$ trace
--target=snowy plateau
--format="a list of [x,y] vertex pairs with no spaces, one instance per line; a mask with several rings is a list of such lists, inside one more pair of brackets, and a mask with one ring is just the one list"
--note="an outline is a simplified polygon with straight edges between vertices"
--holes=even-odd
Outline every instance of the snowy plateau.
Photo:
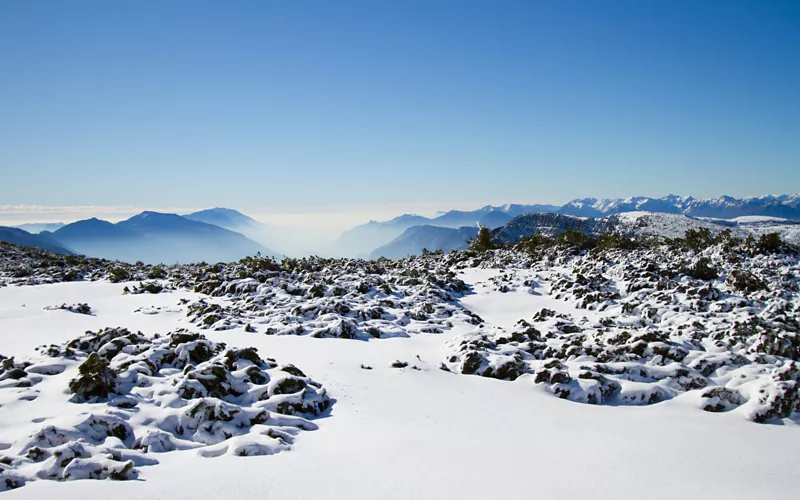
[[156,266],[95,259],[0,243],[0,488],[3,498],[224,499],[476,499],[480,498],[721,499],[795,498],[800,488],[800,337],[800,255],[796,246],[763,238],[739,238],[734,227],[725,233],[699,232],[699,241],[665,239],[640,245],[618,243],[592,246],[507,232],[503,248],[432,253],[395,260],[246,258],[233,263]]

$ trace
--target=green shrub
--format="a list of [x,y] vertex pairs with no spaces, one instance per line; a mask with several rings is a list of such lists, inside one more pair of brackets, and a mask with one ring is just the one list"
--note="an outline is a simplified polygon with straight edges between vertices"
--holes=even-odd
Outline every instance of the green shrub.
[[776,232],[771,232],[773,233],[762,234],[759,238],[757,245],[757,250],[761,253],[775,253],[779,251],[783,245],[783,243],[780,234]]
[[707,280],[711,280],[719,277],[717,269],[711,264],[711,260],[706,257],[702,257],[692,266],[685,269],[684,274],[696,279]]
[[597,240],[587,235],[581,231],[579,231],[572,229],[568,229],[556,236],[556,243],[565,244],[587,250],[597,246]]
[[686,247],[692,250],[699,251],[709,247],[716,241],[708,228],[700,228],[698,229],[690,229],[685,232],[684,242]]
[[92,399],[107,399],[110,394],[116,391],[118,382],[117,378],[117,374],[109,365],[109,361],[96,353],[91,353],[87,359],[79,366],[79,376],[71,380],[68,385],[70,392],[76,395],[80,401],[86,401]]
[[486,251],[495,248],[495,246],[491,240],[491,234],[488,228],[481,226],[475,239],[469,242],[470,243],[469,248],[478,251]]
[[130,273],[126,269],[120,268],[114,268],[110,270],[110,275],[109,280],[113,283],[117,283],[130,280]]

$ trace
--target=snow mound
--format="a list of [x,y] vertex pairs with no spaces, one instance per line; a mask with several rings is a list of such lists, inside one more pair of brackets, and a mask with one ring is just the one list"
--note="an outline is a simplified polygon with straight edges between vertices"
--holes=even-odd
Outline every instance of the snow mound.
[[[796,315],[800,308],[800,265],[796,254],[784,253],[745,256],[725,252],[720,246],[708,248],[701,254],[688,254],[665,246],[627,251],[573,252],[551,248],[550,255],[534,260],[516,252],[501,249],[483,260],[482,266],[501,268],[483,284],[498,305],[486,311],[498,310],[511,299],[545,303],[543,299],[524,297],[544,290],[549,304],[509,328],[488,322],[447,342],[443,368],[452,372],[507,380],[526,379],[557,397],[585,404],[650,405],[692,392],[701,409],[712,412],[735,410],[755,423],[793,417],[800,409],[800,325]],[[705,279],[695,278],[700,269]]]
[[[213,457],[225,454],[242,456],[274,454],[289,449],[298,433],[318,428],[310,419],[322,415],[332,403],[324,388],[293,365],[280,365],[272,358],[262,359],[255,348],[227,348],[225,344],[212,342],[199,334],[182,331],[150,337],[121,328],[107,328],[97,332],[90,332],[65,344],[39,347],[40,356],[21,363],[5,357],[0,368],[0,405],[18,398],[22,392],[50,377],[67,389],[69,401],[63,401],[63,415],[37,430],[19,438],[4,451],[5,455],[0,461],[0,488],[14,488],[36,479],[68,480],[83,479],[135,479],[139,473],[137,467],[157,464],[154,454],[195,448],[202,457]],[[34,418],[30,422],[40,422],[46,418]]]
[[195,285],[195,290],[210,295],[214,299],[202,299],[188,305],[188,318],[201,329],[226,330],[244,326],[250,331],[275,335],[307,335],[318,338],[367,339],[401,337],[422,333],[441,333],[452,328],[454,319],[469,319],[469,314],[456,304],[456,298],[467,289],[465,284],[435,258],[427,257],[397,261],[352,261],[333,259],[305,259],[297,263],[282,264],[283,270],[239,278],[240,269],[230,265]]

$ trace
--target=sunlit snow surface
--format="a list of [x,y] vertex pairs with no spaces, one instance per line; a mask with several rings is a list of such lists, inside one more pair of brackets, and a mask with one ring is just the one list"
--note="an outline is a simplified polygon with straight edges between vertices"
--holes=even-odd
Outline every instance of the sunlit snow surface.
[[[142,467],[137,481],[33,481],[21,488],[1,493],[6,498],[218,499],[239,497],[284,499],[421,498],[453,499],[486,498],[792,498],[800,486],[800,476],[796,473],[800,431],[788,420],[782,425],[756,425],[734,413],[712,414],[698,410],[695,395],[688,393],[656,405],[641,407],[584,405],[556,399],[524,376],[513,382],[453,374],[437,369],[447,342],[475,328],[461,321],[443,333],[365,341],[245,333],[242,327],[224,331],[203,331],[209,339],[239,347],[256,346],[260,355],[296,365],[325,387],[336,401],[329,416],[315,420],[319,430],[300,435],[289,452],[268,456],[202,458],[195,449],[155,455],[159,465]],[[197,298],[191,292],[177,291],[155,295],[121,295],[123,284],[81,282],[0,289],[0,353],[28,357],[36,345],[64,342],[90,330],[119,325],[148,334],[192,327],[177,300]],[[462,275],[475,289],[460,301],[494,326],[505,328],[545,307],[554,308],[561,302],[547,296],[547,288],[500,293],[486,282],[500,271],[471,270]],[[33,401],[4,398],[0,412],[0,441],[3,447],[50,420],[75,411],[64,392],[66,372],[32,387],[39,395]],[[94,316],[42,309],[61,302],[91,304]],[[133,312],[144,307],[165,307],[160,314]],[[409,362],[408,368],[390,368],[395,359]],[[571,310],[565,312],[590,315],[599,313]]]

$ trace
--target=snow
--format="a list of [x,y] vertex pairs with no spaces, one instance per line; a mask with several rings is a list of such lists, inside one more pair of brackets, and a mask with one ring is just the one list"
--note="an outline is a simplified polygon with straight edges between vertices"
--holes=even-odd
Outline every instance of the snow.
[[[537,312],[543,308],[551,309],[559,313],[572,314],[577,318],[586,317],[595,320],[601,315],[596,312],[578,308],[566,301],[557,300],[550,295],[547,288],[542,289],[540,284],[536,280],[536,273],[520,271],[501,271],[497,269],[488,269],[472,268],[462,271],[459,277],[472,285],[474,294],[467,295],[460,300],[461,304],[491,324],[506,329],[512,329],[520,319],[529,319]],[[498,292],[491,279],[501,276],[517,275],[518,279],[533,281],[536,285],[532,287],[519,286],[511,288],[508,292],[502,293]]]
[[793,223],[789,219],[767,216],[757,216],[742,216],[731,219],[733,221],[746,224],[749,223],[761,223],[765,222],[786,223]]
[[[157,465],[141,467],[138,481],[32,481],[21,488],[3,493],[4,498],[110,498],[117,500],[153,498],[205,500],[225,498],[335,499],[354,498],[396,499],[419,498],[463,499],[513,496],[542,498],[651,499],[693,498],[714,499],[791,498],[800,487],[800,477],[796,472],[800,433],[795,425],[756,425],[733,413],[713,414],[697,410],[696,395],[688,393],[656,405],[641,407],[587,405],[556,399],[524,375],[513,382],[450,373],[437,369],[447,343],[470,330],[470,325],[460,321],[443,333],[365,341],[246,333],[241,325],[225,331],[202,331],[209,339],[238,347],[257,346],[260,355],[296,365],[326,388],[335,401],[329,416],[314,420],[319,430],[302,433],[288,451],[269,456],[204,458],[193,449],[156,454]],[[30,357],[36,345],[63,342],[82,335],[85,330],[121,326],[148,334],[193,327],[179,298],[196,300],[202,295],[180,290],[161,294],[122,295],[123,284],[76,282],[0,289],[0,354]],[[461,275],[476,291],[460,301],[494,327],[508,328],[545,306],[566,314],[601,314],[575,308],[550,296],[547,286],[522,287],[502,293],[490,281],[500,274],[498,270],[466,269]],[[0,448],[45,421],[75,412],[58,383],[74,376],[75,367],[29,388],[39,395],[34,401],[5,402],[0,410]],[[92,306],[92,315],[46,310],[47,306],[85,302]],[[143,314],[136,309],[164,307],[158,314]],[[408,361],[408,368],[390,368],[394,360]],[[520,275],[515,282],[537,276]]]

